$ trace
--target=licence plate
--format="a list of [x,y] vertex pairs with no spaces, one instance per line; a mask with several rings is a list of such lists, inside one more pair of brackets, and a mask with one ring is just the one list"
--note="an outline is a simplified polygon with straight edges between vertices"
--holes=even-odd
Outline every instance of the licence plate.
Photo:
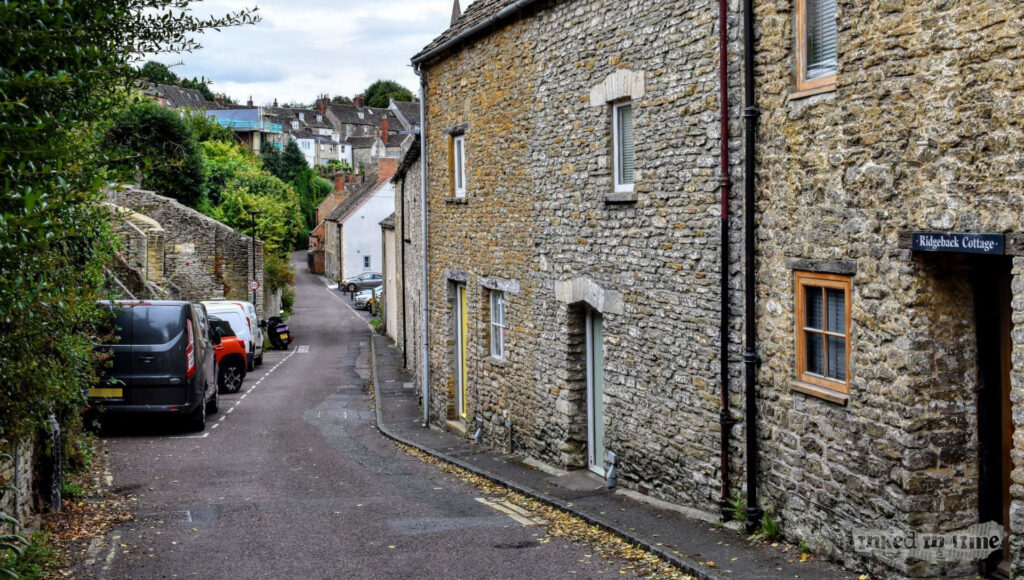
[[90,388],[88,395],[91,398],[123,398],[123,388]]
[[287,340],[289,335],[287,333],[283,333],[279,335],[282,340]]

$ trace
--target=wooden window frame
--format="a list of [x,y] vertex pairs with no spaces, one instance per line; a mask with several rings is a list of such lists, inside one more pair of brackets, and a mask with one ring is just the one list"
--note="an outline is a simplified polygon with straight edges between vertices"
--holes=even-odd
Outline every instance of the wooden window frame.
[[[507,316],[507,300],[503,291],[490,289],[489,303],[490,317],[489,323],[490,337],[490,356],[497,359],[502,360],[506,359],[506,346],[507,324],[506,320]],[[496,316],[500,307],[501,319],[500,322]]]
[[[799,391],[845,405],[849,397],[851,373],[850,365],[851,331],[852,277],[845,275],[798,271],[795,274],[795,301],[796,319],[794,331],[796,343],[796,378],[791,383],[791,387]],[[844,382],[807,371],[806,348],[806,300],[808,287],[819,289],[829,288],[844,290],[844,334],[824,330],[813,329],[814,332],[827,336],[841,336],[845,342],[845,364],[846,374]],[[823,302],[825,310],[823,324],[827,329],[827,300]],[[827,340],[823,340],[824,346],[827,360]]]
[[630,193],[634,191],[636,166],[635,145],[636,134],[635,133],[635,123],[633,128],[634,150],[633,160],[634,172],[634,180],[627,183],[620,181],[620,151],[621,147],[619,125],[619,110],[626,106],[630,107],[634,116],[630,118],[635,119],[635,111],[632,100],[627,100],[618,102],[612,104],[612,131],[613,153],[613,171],[614,193]]
[[[466,145],[465,134],[458,134],[452,136],[451,145],[452,187],[453,193],[453,197],[460,198],[465,198],[467,190],[466,161]],[[461,143],[461,157],[457,154]]]
[[796,90],[792,97],[809,96],[815,94],[834,91],[836,87],[836,74],[811,80],[806,79],[807,53],[807,28],[806,24],[807,12],[806,3],[810,0],[796,0]]

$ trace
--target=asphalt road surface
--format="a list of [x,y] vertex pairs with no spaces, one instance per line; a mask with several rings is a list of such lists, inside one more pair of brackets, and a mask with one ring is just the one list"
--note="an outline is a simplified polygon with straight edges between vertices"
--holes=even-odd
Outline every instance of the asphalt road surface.
[[365,317],[351,310],[345,297],[305,271],[305,254],[295,254],[297,300],[289,325],[298,338],[289,351],[268,351],[263,366],[248,375],[240,393],[221,396],[221,413],[211,416],[205,433],[187,433],[173,422],[148,420],[117,423],[104,431],[115,488],[136,497],[137,521],[120,526],[92,543],[75,576],[87,578],[417,578],[622,578],[623,563],[600,559],[589,546],[547,537],[543,526],[527,525],[477,500],[482,492],[400,450],[376,431],[366,388],[369,362],[368,328]]

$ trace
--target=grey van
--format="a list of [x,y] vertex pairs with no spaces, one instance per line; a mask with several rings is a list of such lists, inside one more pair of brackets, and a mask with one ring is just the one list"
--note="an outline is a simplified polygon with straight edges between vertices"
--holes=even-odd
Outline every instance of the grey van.
[[185,415],[194,430],[204,430],[207,413],[217,413],[219,404],[214,344],[219,343],[219,337],[213,334],[204,306],[184,301],[102,301],[101,306],[111,314],[109,333],[104,338],[109,343],[99,347],[112,361],[112,366],[104,370],[103,381],[88,391],[89,406],[102,408],[106,413],[164,413]]

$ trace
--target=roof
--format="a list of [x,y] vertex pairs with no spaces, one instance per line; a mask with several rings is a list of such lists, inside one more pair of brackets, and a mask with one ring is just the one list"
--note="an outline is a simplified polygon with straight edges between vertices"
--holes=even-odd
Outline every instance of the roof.
[[460,18],[444,32],[413,57],[414,62],[423,55],[441,46],[449,40],[483,22],[489,18],[498,14],[505,8],[516,4],[518,0],[476,0],[465,9]]
[[395,213],[393,212],[378,224],[385,229],[395,229]]
[[351,145],[355,149],[361,149],[370,148],[378,141],[378,137],[374,136],[353,136],[347,138],[346,142]]
[[419,102],[413,101],[409,102],[403,101],[391,101],[400,116],[412,126],[417,128],[420,124],[420,109]]
[[216,103],[207,101],[199,91],[192,89],[187,89],[176,85],[153,84],[147,92],[166,99],[168,107],[177,108],[197,108],[216,109],[220,108]]
[[392,180],[393,183],[405,178],[405,176],[411,168],[420,158],[420,136],[416,135],[410,147],[401,160],[398,168]]
[[396,133],[390,133],[386,145],[388,147],[402,147],[404,143],[410,136],[409,134],[404,135]]
[[368,107],[359,107],[355,105],[341,104],[333,104],[328,107],[329,112],[333,114],[341,124],[366,125],[370,125],[379,126],[381,120],[388,113],[387,109]]
[[349,214],[360,206],[374,194],[379,187],[378,186],[384,184],[374,175],[370,175],[362,186],[350,195],[335,207],[325,219],[325,221],[341,221]]

